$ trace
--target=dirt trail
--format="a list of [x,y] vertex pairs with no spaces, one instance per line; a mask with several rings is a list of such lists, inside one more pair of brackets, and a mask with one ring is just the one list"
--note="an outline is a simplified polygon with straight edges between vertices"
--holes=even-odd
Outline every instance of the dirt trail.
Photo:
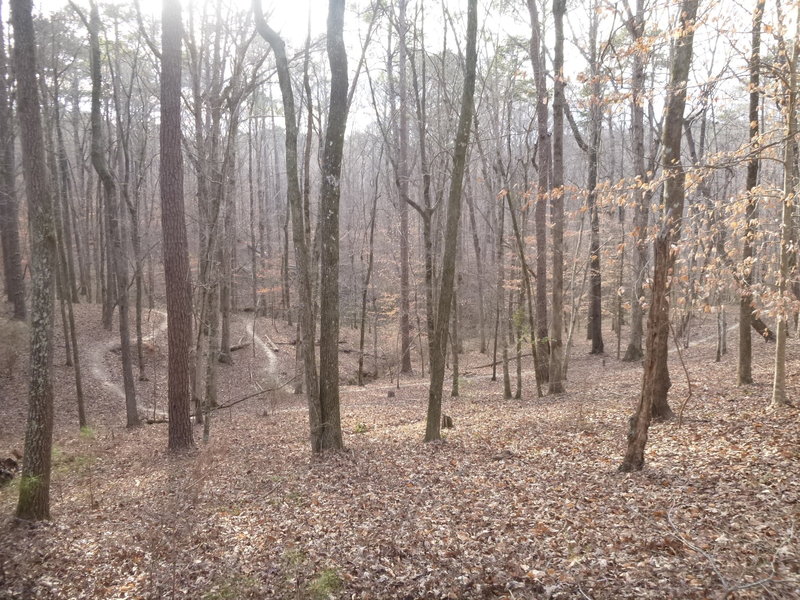
[[278,362],[277,353],[275,349],[276,347],[270,338],[265,334],[266,342],[255,332],[252,321],[246,321],[245,327],[247,335],[251,337],[255,345],[261,349],[267,358],[267,364],[263,371],[272,378],[277,373]]
[[[120,344],[118,339],[114,338],[105,342],[97,342],[91,345],[91,349],[88,356],[88,362],[89,370],[93,378],[99,382],[102,387],[121,400],[125,399],[124,388],[112,378],[105,364],[105,356]],[[153,329],[151,333],[143,337],[143,342],[153,342],[159,334],[167,329],[167,316],[165,312],[156,309],[150,311],[145,322],[149,326],[153,315],[159,315],[161,319],[157,327]],[[147,412],[152,414],[152,407],[148,407]],[[163,411],[155,411],[159,414]]]

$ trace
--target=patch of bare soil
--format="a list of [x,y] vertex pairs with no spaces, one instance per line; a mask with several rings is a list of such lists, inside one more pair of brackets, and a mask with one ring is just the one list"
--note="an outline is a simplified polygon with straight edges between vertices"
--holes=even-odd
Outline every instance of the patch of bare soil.
[[[124,430],[124,402],[98,378],[86,375],[92,432],[78,434],[70,369],[57,367],[57,421],[54,460],[52,523],[28,527],[11,520],[17,491],[14,483],[0,492],[0,598],[371,598],[800,598],[800,557],[796,530],[800,513],[800,418],[796,409],[768,413],[773,345],[755,345],[755,386],[735,388],[735,346],[720,363],[714,363],[714,339],[697,332],[699,343],[683,351],[693,385],[680,428],[676,420],[652,427],[645,471],[627,476],[616,473],[624,448],[627,417],[635,405],[641,382],[641,366],[588,355],[585,341],[577,340],[565,395],[536,399],[528,357],[525,362],[523,400],[502,400],[502,383],[489,381],[488,357],[469,350],[462,358],[461,397],[446,399],[445,411],[456,423],[442,444],[422,444],[427,390],[425,379],[402,379],[399,389],[387,381],[342,389],[342,416],[347,452],[312,459],[308,446],[305,401],[288,387],[216,413],[209,442],[191,453],[178,457],[166,454],[166,424]],[[234,353],[234,365],[220,365],[220,401],[228,402],[294,377],[293,330],[260,318],[253,328],[260,341]],[[0,448],[21,448],[25,418],[25,375],[0,380]],[[145,371],[151,381],[138,382],[142,410],[164,407],[166,340],[158,334]],[[101,330],[96,307],[82,306],[77,314],[87,355],[115,337]],[[677,413],[688,393],[685,375],[673,351],[671,403]],[[799,398],[800,343],[792,338],[789,347],[789,398]],[[252,339],[252,315],[243,315],[234,322],[233,341]],[[106,352],[103,359],[111,382],[119,380],[116,354]]]

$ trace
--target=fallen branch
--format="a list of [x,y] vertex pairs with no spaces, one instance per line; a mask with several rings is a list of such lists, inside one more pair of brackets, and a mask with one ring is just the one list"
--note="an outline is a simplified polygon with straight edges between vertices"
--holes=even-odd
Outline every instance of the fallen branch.
[[[502,359],[498,361],[492,362],[487,364],[474,367],[468,367],[471,369],[479,369],[492,367],[503,363]],[[522,358],[532,356],[532,353],[524,353],[524,354],[509,356],[508,360],[511,362],[517,360],[517,358]]]
[[215,411],[232,407],[236,405],[259,396],[263,394],[280,390],[288,385],[298,379],[299,375],[296,375],[275,387],[262,390],[253,393],[245,396],[232,402],[214,407],[210,410]]
[[701,555],[706,559],[719,580],[722,584],[725,591],[725,596],[728,595],[730,588],[726,579],[718,569],[714,558],[696,545],[684,538],[672,519],[672,514],[676,507],[672,506],[667,513],[667,519],[670,526],[673,530],[673,536],[689,548]]

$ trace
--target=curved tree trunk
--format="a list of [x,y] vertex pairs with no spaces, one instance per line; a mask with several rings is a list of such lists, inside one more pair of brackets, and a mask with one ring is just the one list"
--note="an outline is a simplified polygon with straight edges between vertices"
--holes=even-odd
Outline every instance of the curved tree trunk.
[[466,59],[464,82],[458,128],[456,133],[451,185],[448,196],[445,244],[442,262],[440,289],[434,334],[430,357],[430,383],[425,438],[426,442],[440,440],[442,390],[443,386],[448,326],[453,298],[458,229],[461,209],[461,198],[467,151],[473,117],[475,80],[477,57],[476,43],[477,31],[477,0],[469,0],[468,9]]
[[654,399],[659,390],[669,385],[666,369],[670,306],[669,302],[670,282],[675,261],[672,245],[680,241],[685,191],[685,174],[681,161],[681,144],[686,96],[686,88],[692,56],[695,19],[697,14],[699,0],[683,0],[680,21],[680,34],[677,38],[671,69],[662,139],[664,152],[662,166],[666,178],[663,197],[664,213],[662,224],[654,244],[655,262],[651,304],[648,318],[647,345],[641,394],[636,413],[631,417],[626,454],[619,470],[625,472],[641,470],[644,464],[644,451],[647,439]]

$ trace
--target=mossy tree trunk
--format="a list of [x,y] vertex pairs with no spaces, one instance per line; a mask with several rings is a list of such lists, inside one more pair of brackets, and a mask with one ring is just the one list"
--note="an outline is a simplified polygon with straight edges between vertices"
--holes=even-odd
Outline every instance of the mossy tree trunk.
[[17,103],[20,131],[23,173],[27,198],[31,240],[31,280],[32,284],[29,404],[19,499],[16,511],[17,518],[29,520],[50,519],[49,497],[53,420],[53,384],[51,376],[53,357],[53,322],[56,263],[56,236],[54,222],[54,205],[47,172],[37,81],[36,43],[33,24],[31,0],[12,0],[10,4],[14,38],[14,62],[17,75]]

